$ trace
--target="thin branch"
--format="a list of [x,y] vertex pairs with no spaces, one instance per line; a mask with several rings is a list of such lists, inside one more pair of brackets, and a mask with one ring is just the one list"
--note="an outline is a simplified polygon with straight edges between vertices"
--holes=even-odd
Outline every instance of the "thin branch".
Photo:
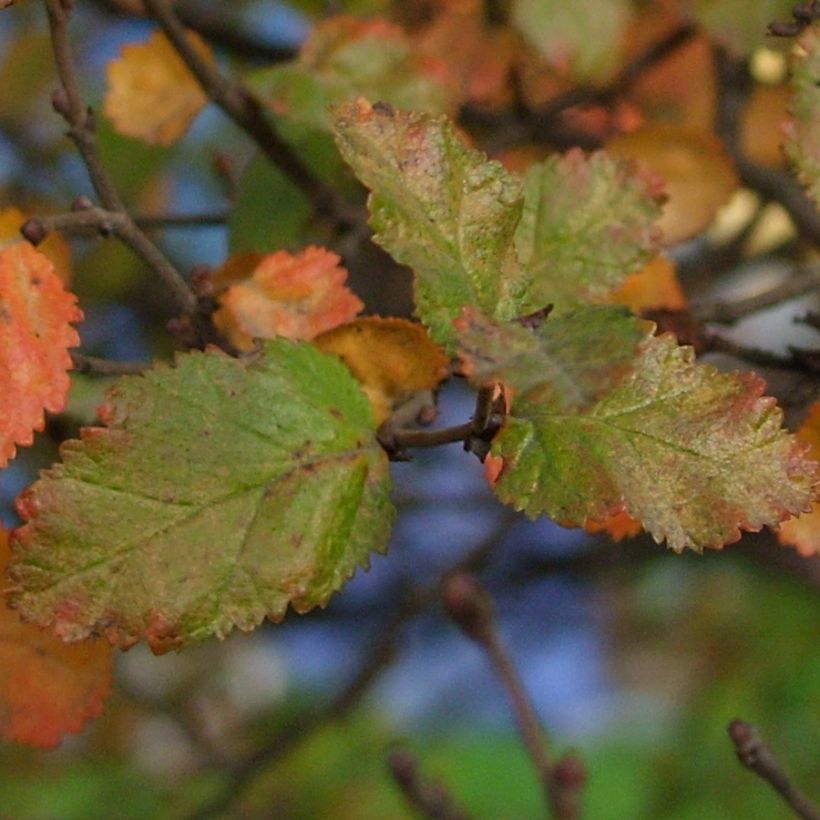
[[820,266],[815,265],[797,272],[786,281],[760,294],[731,302],[712,302],[693,306],[693,311],[702,322],[711,322],[728,325],[732,325],[747,316],[815,291],[820,291]]
[[407,620],[418,612],[420,605],[417,596],[407,596],[367,653],[361,665],[350,681],[326,706],[290,723],[270,742],[242,761],[229,772],[229,780],[217,796],[190,815],[190,820],[205,820],[205,818],[222,817],[227,808],[253,779],[267,766],[282,758],[305,740],[318,728],[341,719],[353,709],[392,660],[397,649],[399,633]]
[[53,230],[76,236],[115,236],[127,246],[151,268],[163,281],[176,300],[181,309],[187,314],[193,314],[197,308],[196,296],[177,270],[162,252],[136,224],[126,210],[110,210],[96,207],[80,198],[82,207],[78,210],[52,216],[32,217],[21,227],[21,234],[36,246]]
[[717,334],[706,334],[703,338],[703,343],[697,353],[701,354],[707,352],[718,352],[727,354],[761,367],[792,371],[817,375],[819,369],[811,357],[811,351],[804,351],[793,347],[787,355],[775,353],[764,349],[751,347],[738,343]]
[[65,119],[69,126],[68,135],[76,145],[86,167],[94,189],[104,208],[109,212],[117,214],[119,223],[117,235],[143,259],[165,283],[183,313],[190,314],[196,310],[197,300],[181,275],[165,256],[133,222],[108,175],[103,165],[96,141],[93,111],[84,103],[80,90],[68,30],[68,26],[72,4],[61,0],[45,0],[57,70],[61,85],[54,93],[52,99],[55,110]]
[[394,780],[409,803],[417,809],[423,816],[432,820],[469,820],[470,815],[458,805],[449,791],[441,782],[419,775],[417,759],[407,750],[394,750],[388,756],[388,766]]
[[354,213],[330,186],[316,176],[282,137],[265,113],[262,104],[246,86],[223,75],[217,67],[203,58],[186,35],[184,27],[168,0],[144,0],[144,4],[195,77],[206,95],[237,125],[253,138],[259,147],[294,183],[310,200],[318,214],[331,219],[341,228],[348,228],[360,221],[358,211]]
[[717,75],[718,103],[715,129],[733,159],[740,178],[743,184],[759,193],[765,199],[777,202],[787,211],[800,234],[816,244],[820,244],[820,214],[796,179],[788,172],[761,166],[749,159],[743,152],[741,148],[739,127],[751,88],[751,80],[746,62],[738,60],[721,47],[716,47],[714,52]]
[[174,228],[186,228],[195,229],[226,225],[230,215],[229,210],[186,214],[134,214],[134,221],[143,230]]
[[820,820],[820,810],[801,792],[793,784],[754,726],[737,718],[728,725],[728,733],[735,747],[738,759],[741,764],[765,781],[780,794],[795,814],[805,820]]
[[151,367],[151,363],[118,361],[95,357],[72,351],[70,353],[75,371],[79,373],[98,375],[131,375],[140,374]]
[[568,820],[568,815],[559,813],[560,808],[553,779],[553,767],[546,744],[542,726],[517,670],[504,646],[494,622],[491,603],[488,595],[471,574],[463,571],[448,574],[443,580],[441,594],[446,611],[463,632],[483,648],[510,701],[524,745],[536,770],[544,795],[553,817]]
[[[297,54],[296,49],[272,44],[248,31],[235,26],[221,15],[212,13],[200,4],[178,3],[176,10],[181,22],[186,28],[196,31],[204,38],[215,45],[233,52],[242,57],[269,63],[282,62],[293,58]],[[133,3],[123,3],[116,0],[93,0],[95,5],[109,14],[117,16],[141,17],[145,14]]]

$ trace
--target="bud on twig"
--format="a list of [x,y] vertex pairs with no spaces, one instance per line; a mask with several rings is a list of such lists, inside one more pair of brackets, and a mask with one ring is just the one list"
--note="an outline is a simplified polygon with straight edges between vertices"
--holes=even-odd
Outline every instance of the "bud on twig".
[[42,221],[35,217],[29,219],[21,226],[20,231],[21,235],[35,247],[47,238],[48,231]]

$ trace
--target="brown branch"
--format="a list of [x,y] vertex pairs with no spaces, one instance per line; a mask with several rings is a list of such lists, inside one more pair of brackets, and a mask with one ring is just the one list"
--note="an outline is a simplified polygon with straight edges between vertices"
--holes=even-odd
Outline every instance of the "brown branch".
[[134,214],[134,221],[143,230],[174,228],[187,228],[194,229],[225,225],[229,218],[229,211],[219,211],[185,214]]
[[332,219],[339,228],[346,229],[361,221],[359,213],[350,209],[332,188],[314,174],[278,132],[257,98],[246,86],[222,74],[218,68],[203,58],[188,38],[184,27],[168,0],[143,0],[145,7],[160,26],[205,93],[231,120],[251,137],[265,154],[309,199],[319,215]]
[[731,325],[747,316],[815,291],[820,291],[820,266],[815,265],[796,272],[792,277],[775,287],[760,294],[731,302],[720,301],[693,305],[692,309],[700,321]]
[[[442,582],[441,595],[446,611],[463,632],[482,647],[509,698],[523,742],[535,769],[548,806],[555,820],[572,820],[578,816],[571,807],[579,802],[565,799],[564,789],[567,778],[551,763],[542,726],[517,670],[505,648],[495,625],[490,598],[470,573],[457,571],[446,575]],[[575,791],[580,790],[580,786],[576,784]]]
[[99,235],[104,237],[114,235],[137,255],[160,277],[183,311],[189,315],[197,310],[197,300],[193,292],[177,270],[159,249],[136,224],[133,218],[125,210],[97,208],[83,198],[78,198],[79,210],[51,216],[32,217],[21,227],[21,234],[36,246],[52,231],[59,231],[70,235],[83,236]]
[[796,815],[804,820],[820,820],[820,810],[801,792],[793,784],[754,726],[737,718],[728,725],[728,733],[735,747],[738,759],[742,765],[757,775],[777,791]]
[[741,149],[739,128],[752,85],[746,62],[733,57],[724,48],[717,46],[714,51],[717,75],[718,103],[715,130],[733,159],[742,183],[761,194],[764,199],[777,202],[787,211],[800,234],[816,244],[820,244],[820,214],[796,179],[788,172],[761,166],[749,159]]
[[[236,27],[222,15],[211,12],[200,4],[182,3],[177,2],[176,12],[184,27],[195,31],[208,41],[219,47],[233,52],[242,57],[272,63],[285,61],[293,58],[297,53],[295,48],[274,45],[248,31]],[[139,4],[117,0],[93,0],[94,4],[102,11],[118,17],[144,17],[144,13]]]
[[441,783],[428,777],[422,777],[419,773],[417,759],[406,750],[394,750],[388,756],[388,766],[394,780],[409,803],[417,809],[423,816],[432,820],[469,820],[470,815],[458,805],[446,787]]
[[72,4],[63,0],[45,0],[57,70],[61,85],[52,96],[54,108],[69,124],[68,134],[76,146],[85,165],[94,189],[105,209],[117,215],[119,224],[117,235],[150,266],[166,285],[183,313],[192,314],[197,306],[197,300],[181,275],[165,256],[133,222],[106,171],[97,146],[93,111],[84,103],[80,90],[68,30]]
[[140,374],[151,367],[151,363],[117,361],[85,355],[71,350],[70,354],[75,371],[79,373],[98,375],[133,375]]

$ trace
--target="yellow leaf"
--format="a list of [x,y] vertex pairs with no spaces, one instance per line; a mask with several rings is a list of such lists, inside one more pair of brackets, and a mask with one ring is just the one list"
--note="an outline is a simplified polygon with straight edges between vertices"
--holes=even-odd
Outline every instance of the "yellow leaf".
[[216,289],[227,288],[216,296],[221,305],[213,315],[214,324],[237,349],[252,350],[254,337],[269,339],[279,336],[295,339],[308,340],[323,332],[349,321],[361,311],[363,304],[345,285],[347,270],[339,264],[339,255],[319,247],[312,246],[295,255],[282,250],[266,255],[243,253],[231,258],[211,275],[211,284]]
[[416,391],[434,389],[448,374],[449,359],[443,349],[431,340],[423,326],[400,318],[363,317],[317,336],[313,342],[324,353],[339,355],[359,382],[373,405],[377,423],[385,421],[395,408]]
[[686,299],[677,276],[675,264],[665,256],[658,255],[637,272],[626,277],[620,287],[611,295],[610,300],[616,304],[623,304],[637,314],[647,310],[668,310],[672,311],[683,310],[687,307]]
[[739,184],[736,173],[729,157],[717,137],[708,132],[680,127],[670,123],[653,122],[631,133],[617,136],[607,144],[608,153],[636,160],[663,180],[668,197],[659,225],[663,232],[665,244],[674,244],[702,232],[711,224],[718,210],[726,203]]
[[[109,63],[107,69],[108,87],[103,109],[119,133],[156,145],[170,145],[181,137],[208,100],[195,78],[163,33],[156,31],[146,43],[126,45],[118,58]],[[191,44],[204,59],[213,63],[214,59],[210,48],[195,32],[187,32]]]
[[[800,554],[805,556],[820,555],[820,501],[815,501],[810,511],[787,520],[781,524],[777,531],[778,540],[785,546],[794,546]],[[809,445],[811,457],[820,460],[820,402],[815,402],[811,407],[807,417],[803,424],[796,434],[798,438]]]
[[[44,241],[38,245],[37,250],[47,257],[51,262],[57,274],[65,285],[69,285],[71,278],[71,246],[57,232],[50,232]],[[0,210],[0,248],[14,241],[23,241],[19,231],[21,227],[30,216],[16,208],[11,207]]]

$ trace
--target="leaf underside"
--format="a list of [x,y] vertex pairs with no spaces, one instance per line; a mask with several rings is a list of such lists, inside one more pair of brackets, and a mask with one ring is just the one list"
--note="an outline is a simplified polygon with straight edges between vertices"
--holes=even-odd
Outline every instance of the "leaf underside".
[[114,643],[125,648],[144,637],[157,653],[212,636],[223,637],[235,627],[250,631],[266,617],[280,621],[290,603],[299,613],[324,604],[360,566],[368,566],[370,550],[384,551],[392,517],[387,459],[376,440],[370,405],[343,364],[307,345],[279,339],[266,345],[263,354],[240,361],[215,351],[182,355],[174,368],[164,367],[117,383],[102,414],[109,427],[85,430],[81,441],[68,441],[62,448],[63,462],[50,470],[23,495],[17,505],[27,524],[15,532],[16,558],[11,571],[21,590],[12,600],[26,618],[53,628],[68,641],[103,632]]

